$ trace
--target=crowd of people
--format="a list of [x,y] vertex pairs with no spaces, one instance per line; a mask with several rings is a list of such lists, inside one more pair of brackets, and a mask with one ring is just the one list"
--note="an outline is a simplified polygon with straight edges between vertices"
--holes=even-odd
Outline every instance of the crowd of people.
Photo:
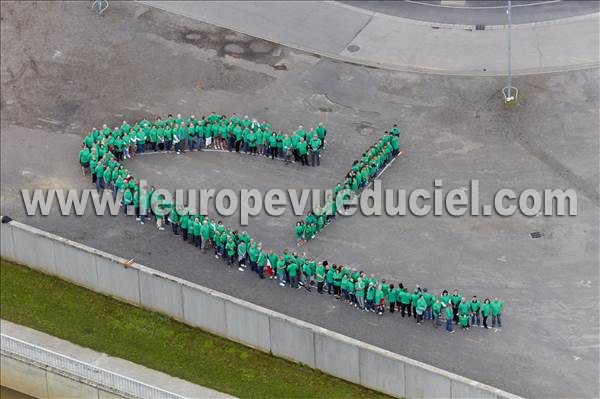
[[89,164],[93,157],[93,143],[101,143],[97,148],[96,160],[101,159],[98,155],[106,153],[108,147],[118,161],[134,157],[137,153],[167,151],[173,151],[178,154],[188,151],[200,151],[204,149],[243,152],[247,154],[258,155],[282,160],[286,163],[297,162],[305,166],[320,166],[321,151],[325,147],[327,128],[321,123],[307,131],[302,125],[289,134],[274,131],[269,123],[265,121],[261,123],[244,115],[242,119],[234,113],[230,117],[212,113],[199,119],[192,115],[185,119],[179,114],[175,117],[170,114],[164,120],[159,116],[152,122],[145,119],[131,125],[125,121],[119,126],[111,129],[105,125],[100,129],[93,128],[84,140],[84,147],[79,155],[82,166]]
[[295,233],[298,245],[302,244],[318,235],[322,229],[334,220],[337,214],[337,204],[336,199],[339,193],[343,191],[342,212],[346,211],[352,196],[358,196],[393,160],[400,152],[400,131],[395,123],[390,131],[386,131],[380,139],[362,154],[360,158],[354,161],[351,168],[347,173],[343,181],[333,187],[332,194],[327,197],[325,203],[322,207],[316,206],[306,214],[303,220],[296,222]]
[[[282,287],[288,287],[332,295],[338,300],[363,312],[399,314],[403,318],[414,318],[419,325],[429,320],[436,329],[444,320],[448,334],[454,332],[454,324],[466,329],[472,326],[489,328],[488,320],[491,316],[491,326],[501,328],[502,301],[497,298],[480,300],[474,295],[469,301],[455,289],[450,296],[446,289],[436,294],[418,286],[412,291],[402,283],[394,284],[359,269],[318,260],[305,254],[287,250],[275,252],[254,239],[245,231],[239,231],[221,221],[207,216],[205,211],[194,213],[184,205],[168,203],[162,195],[154,195],[155,188],[151,186],[140,188],[139,183],[120,162],[133,156],[130,145],[126,152],[124,144],[128,136],[145,137],[144,129],[156,130],[157,126],[180,125],[176,122],[183,119],[178,115],[177,119],[167,118],[168,123],[141,121],[131,127],[125,121],[120,128],[95,130],[85,137],[79,157],[84,174],[89,168],[93,182],[99,191],[107,189],[122,196],[122,203],[126,216],[133,207],[136,220],[143,224],[151,217],[160,231],[169,225],[172,233],[204,253],[211,252],[229,267],[237,267],[239,271],[252,271],[261,279],[273,279]],[[357,193],[397,155],[399,131],[395,125],[393,129],[355,161],[344,182],[337,185]],[[305,220],[304,226],[297,225],[297,238],[304,240],[318,232],[310,229],[321,227],[334,212],[324,212],[312,215],[318,220]],[[243,125],[234,120],[213,114],[201,119],[214,126],[225,120],[236,125]],[[172,143],[155,139],[150,135],[150,150],[161,150],[160,143],[168,151]],[[194,138],[187,146],[188,150],[208,145],[204,133],[201,145]],[[135,152],[146,151],[148,142],[135,141]],[[237,139],[231,144],[228,137],[217,146],[226,145],[231,151],[237,144]],[[175,147],[175,152],[184,150],[180,145]],[[176,144],[191,136],[182,136]],[[188,124],[198,126],[197,121]],[[321,133],[324,140],[326,131]],[[209,137],[225,138],[218,135]]]

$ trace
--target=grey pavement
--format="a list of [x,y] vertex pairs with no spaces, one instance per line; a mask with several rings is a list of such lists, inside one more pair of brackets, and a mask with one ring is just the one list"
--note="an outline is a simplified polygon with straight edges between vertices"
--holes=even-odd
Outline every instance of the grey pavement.
[[129,361],[85,348],[67,341],[24,326],[1,319],[0,324],[1,332],[9,336],[77,360],[144,383],[188,398],[215,398],[233,398],[235,397],[207,388],[203,387]]
[[[507,33],[504,25],[487,26],[485,30],[476,30],[474,25],[459,25],[424,22],[356,7],[337,2],[297,1],[288,2],[266,1],[208,1],[198,2],[176,1],[143,1],[143,3],[174,13],[305,51],[339,60],[394,70],[443,74],[492,76],[505,75],[507,70]],[[518,25],[513,28],[513,73],[519,75],[597,67],[599,63],[600,12],[594,12],[562,19]]]
[[[598,308],[599,262],[599,70],[586,70],[516,77],[522,100],[513,107],[503,107],[500,91],[505,79],[492,77],[463,77],[393,72],[330,60],[134,3],[116,2],[99,18],[81,3],[2,3],[2,21],[0,213],[29,224],[174,275],[493,386],[527,397],[598,397],[599,327]],[[444,189],[468,186],[469,179],[480,179],[482,204],[487,202],[499,188],[574,188],[578,194],[578,217],[414,217],[342,217],[301,250],[320,259],[351,264],[413,288],[416,283],[433,290],[458,288],[466,294],[504,298],[506,306],[502,331],[476,329],[451,335],[386,313],[382,318],[356,311],[325,295],[292,290],[235,270],[231,271],[209,254],[204,256],[168,232],[121,217],[72,216],[26,217],[19,190],[23,188],[90,188],[90,180],[81,176],[76,157],[83,136],[91,127],[171,113],[203,115],[211,111],[252,115],[270,121],[274,127],[286,130],[323,121],[329,126],[328,145],[320,168],[304,168],[236,154],[207,153],[147,155],[126,163],[129,170],[163,188],[327,188],[342,176],[360,151],[396,122],[401,125],[404,153],[382,176],[384,188],[432,188],[434,179],[443,179]],[[251,220],[247,230],[272,249],[295,248],[291,214],[277,219],[262,214]],[[234,56],[224,48],[232,42],[244,50]],[[542,231],[545,237],[533,241],[528,234]]]

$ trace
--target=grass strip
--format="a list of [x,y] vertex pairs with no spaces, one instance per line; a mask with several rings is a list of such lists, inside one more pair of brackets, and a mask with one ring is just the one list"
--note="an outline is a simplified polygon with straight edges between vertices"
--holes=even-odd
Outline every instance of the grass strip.
[[[189,326],[157,313],[142,309],[2,259],[0,263],[0,315],[3,319],[32,328],[85,347],[133,362],[200,385],[243,398],[382,398],[387,396],[312,369],[262,352]],[[347,360],[340,358],[340,363]]]

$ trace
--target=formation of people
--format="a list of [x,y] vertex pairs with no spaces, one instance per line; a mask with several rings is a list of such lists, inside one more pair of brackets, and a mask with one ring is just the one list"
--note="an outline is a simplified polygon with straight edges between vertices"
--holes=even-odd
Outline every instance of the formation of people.
[[94,157],[93,147],[96,147],[95,161],[99,161],[108,149],[119,161],[133,157],[138,153],[165,151],[173,151],[179,154],[186,151],[199,151],[206,149],[240,152],[283,160],[287,163],[297,162],[305,166],[320,166],[320,156],[326,142],[327,128],[321,123],[307,131],[302,125],[290,133],[276,132],[267,121],[261,123],[244,115],[242,119],[234,113],[229,117],[213,113],[199,119],[192,115],[185,119],[179,114],[175,117],[170,114],[163,120],[159,115],[153,122],[145,119],[131,125],[125,121],[119,126],[111,129],[105,125],[100,129],[93,128],[84,140],[84,147],[80,153],[80,161],[84,169]]
[[[444,322],[448,333],[454,333],[454,324],[466,329],[475,326],[489,327],[488,320],[491,316],[491,326],[501,328],[502,301],[497,298],[480,300],[475,296],[468,300],[455,289],[451,295],[445,290],[438,293],[431,293],[425,288],[418,286],[412,291],[402,283],[394,284],[361,270],[343,265],[331,264],[291,250],[277,252],[266,248],[246,231],[239,231],[221,221],[207,216],[205,211],[192,214],[188,207],[167,202],[162,195],[154,195],[155,187],[147,186],[140,190],[139,183],[127,170],[120,161],[134,156],[130,145],[127,152],[123,144],[128,136],[137,135],[149,122],[141,121],[130,127],[125,121],[120,128],[112,130],[105,127],[101,130],[94,130],[85,137],[79,157],[84,173],[89,170],[94,184],[99,191],[109,190],[115,195],[120,194],[125,215],[133,208],[136,220],[142,224],[152,219],[158,230],[165,230],[165,226],[170,226],[172,233],[204,253],[211,252],[229,267],[237,267],[240,272],[251,270],[261,279],[267,278],[276,281],[280,286],[332,295],[338,300],[363,312],[374,312],[381,316],[387,312],[414,319],[419,325],[429,320],[436,329]],[[397,155],[399,130],[395,127],[361,156],[360,160],[355,161],[344,182],[337,185],[357,193]],[[322,212],[317,218],[317,212],[313,215],[317,220],[306,220],[300,235],[297,225],[297,238],[304,240],[314,227],[328,220],[319,222],[319,218],[334,216],[336,212]],[[150,149],[161,150],[161,143],[168,152],[171,144],[151,138]],[[135,152],[147,151],[147,142],[135,141]],[[201,120],[220,122],[223,117],[214,114]],[[196,148],[198,143],[193,140],[187,145],[188,150]],[[177,125],[176,119],[167,118],[167,124]],[[156,129],[157,122],[153,122],[150,130]],[[181,145],[173,150],[182,151]],[[181,144],[182,138],[174,143]],[[205,139],[202,146],[208,145]]]
[[351,196],[356,196],[370,184],[399,153],[400,149],[400,130],[395,123],[390,131],[385,131],[384,135],[374,144],[362,153],[361,157],[353,162],[352,166],[345,176],[343,181],[333,187],[332,194],[327,197],[324,206],[315,208],[307,213],[303,220],[297,222],[294,229],[298,246],[315,237],[330,223],[335,219],[338,209],[336,199],[341,191],[345,201],[342,201],[343,211],[347,210]]

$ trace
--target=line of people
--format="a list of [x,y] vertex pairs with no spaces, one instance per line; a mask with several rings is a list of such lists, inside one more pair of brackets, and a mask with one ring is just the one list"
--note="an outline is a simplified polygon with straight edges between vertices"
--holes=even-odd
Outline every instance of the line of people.
[[327,225],[333,221],[337,214],[337,206],[336,199],[339,193],[345,190],[343,206],[346,212],[351,196],[358,196],[360,192],[366,188],[399,153],[400,149],[400,130],[395,123],[390,131],[386,131],[380,139],[362,154],[360,158],[354,161],[351,168],[345,176],[343,181],[332,188],[333,195],[328,196],[323,207],[317,207],[307,213],[303,220],[297,222],[295,226],[295,233],[298,246],[307,241],[316,237],[323,229]]
[[[172,233],[198,248],[205,253],[210,250],[230,267],[236,267],[243,272],[249,268],[261,278],[270,278],[277,281],[281,287],[287,286],[297,289],[315,290],[321,294],[327,293],[364,312],[376,312],[381,316],[387,311],[414,318],[420,324],[429,319],[436,328],[444,319],[448,333],[454,332],[454,323],[466,329],[474,325],[488,328],[488,317],[492,316],[492,327],[501,327],[501,316],[503,302],[497,299],[480,301],[474,296],[469,302],[455,290],[451,296],[446,290],[437,295],[430,294],[427,289],[416,288],[412,293],[400,283],[396,286],[365,272],[347,266],[332,264],[287,249],[280,253],[265,248],[261,243],[256,241],[245,231],[237,231],[230,226],[201,214],[191,214],[187,208],[166,202],[164,197],[154,194],[154,187],[139,188],[139,183],[124,167],[117,155],[112,152],[118,147],[107,145],[106,140],[110,133],[98,133],[91,143],[91,152],[96,163],[92,179],[98,189],[110,189],[115,194],[121,192],[123,206],[126,216],[133,208],[136,220],[143,224],[149,218],[153,218],[159,230],[165,230],[165,226],[170,226]],[[356,172],[353,168],[346,178],[356,179]],[[89,150],[86,135],[82,151]],[[92,169],[92,158],[88,168]],[[318,223],[310,222],[309,227]]]
[[[288,163],[294,161],[306,166],[320,166],[321,152],[324,148],[327,128],[321,123],[308,131],[302,126],[289,134],[273,131],[269,122],[260,123],[246,116],[239,118],[235,113],[228,117],[223,115],[212,113],[199,119],[192,115],[185,119],[179,113],[175,118],[170,113],[164,120],[159,116],[152,122],[146,119],[137,122],[132,125],[125,121],[120,125],[111,130],[106,124],[100,129],[92,128],[91,132],[84,137],[84,145],[80,153],[80,162],[84,173],[89,168],[95,174],[95,169],[90,167],[90,162],[100,160],[109,149],[119,161],[134,157],[137,153],[165,151],[173,151],[179,154],[186,151],[199,151],[203,149],[243,152],[282,160]],[[94,146],[97,152],[94,157]]]

